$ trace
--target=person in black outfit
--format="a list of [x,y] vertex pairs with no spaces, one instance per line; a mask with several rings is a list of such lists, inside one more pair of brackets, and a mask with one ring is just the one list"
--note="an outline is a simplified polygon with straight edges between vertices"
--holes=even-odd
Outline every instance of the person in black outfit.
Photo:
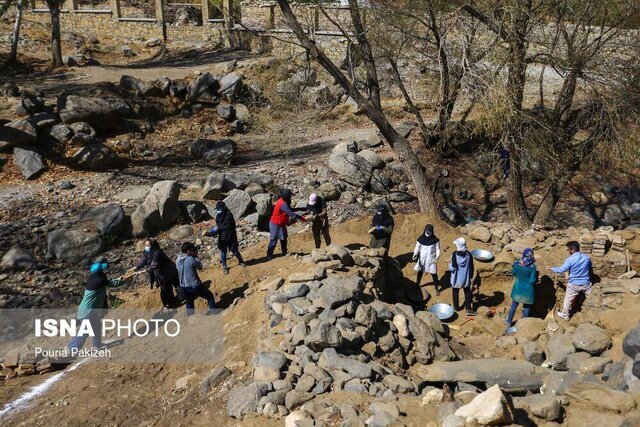
[[371,237],[369,246],[372,248],[385,248],[387,253],[390,247],[391,236],[394,228],[394,220],[389,211],[388,206],[381,204],[376,207],[376,209],[370,225],[371,229],[369,231]]
[[230,251],[237,259],[241,268],[246,266],[240,253],[236,229],[236,224],[234,216],[223,201],[218,201],[216,205],[216,227],[212,227],[205,235],[212,237],[216,234],[218,235],[218,247],[220,251],[222,267],[224,274],[228,274],[229,270],[227,264],[227,253]]
[[309,197],[308,203],[306,209],[309,212],[313,215],[312,222],[312,231],[316,249],[321,248],[321,237],[323,237],[327,246],[331,245],[331,239],[329,231],[329,225],[327,213],[327,207],[324,198],[320,197],[316,193],[312,193]]
[[176,307],[176,300],[173,288],[179,285],[178,273],[175,265],[172,261],[161,249],[156,239],[146,239],[143,256],[132,270],[136,271],[140,271],[144,269],[148,272],[150,280],[151,290],[155,285],[160,288],[160,295],[162,303],[165,309],[170,309]]

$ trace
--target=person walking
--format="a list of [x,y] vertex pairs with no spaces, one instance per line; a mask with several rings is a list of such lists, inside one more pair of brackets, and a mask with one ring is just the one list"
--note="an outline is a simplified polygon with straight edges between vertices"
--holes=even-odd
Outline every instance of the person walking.
[[281,248],[283,257],[287,254],[287,241],[288,237],[287,228],[289,224],[297,219],[306,222],[306,218],[294,212],[291,207],[292,190],[285,188],[281,190],[280,196],[275,205],[271,217],[269,225],[270,233],[270,239],[267,252],[267,260],[271,260],[278,241],[280,241]]
[[385,248],[387,253],[390,247],[391,236],[394,228],[394,220],[389,211],[387,205],[381,204],[376,207],[374,215],[371,222],[369,232],[371,235],[369,247],[374,248]]
[[557,312],[558,316],[566,320],[570,319],[570,310],[577,296],[582,292],[587,296],[591,294],[593,287],[591,280],[592,264],[590,257],[580,251],[580,244],[576,241],[569,241],[566,245],[569,256],[560,267],[552,267],[551,271],[555,273],[562,274],[568,271],[569,277],[563,304],[562,310]]
[[417,271],[416,285],[420,286],[424,271],[430,273],[433,279],[436,293],[436,295],[440,295],[439,285],[439,281],[437,273],[437,261],[440,256],[440,245],[439,240],[434,233],[434,228],[432,224],[427,224],[424,229],[423,233],[418,237],[413,254],[413,260],[417,261],[414,270]]
[[453,253],[449,262],[449,269],[451,273],[452,300],[454,308],[457,311],[462,308],[459,304],[459,290],[463,289],[465,297],[465,307],[467,316],[475,316],[476,312],[472,308],[472,298],[473,298],[471,286],[474,273],[474,263],[473,256],[467,248],[465,239],[461,237],[453,241],[457,251]]
[[538,272],[535,263],[534,251],[530,248],[526,248],[523,252],[521,259],[513,263],[512,274],[515,278],[514,284],[512,289],[511,296],[512,301],[506,322],[507,327],[511,327],[513,323],[513,318],[520,303],[523,303],[523,318],[529,317],[530,311],[534,301],[534,287],[538,279]]
[[313,192],[309,197],[306,210],[312,214],[312,231],[316,249],[321,248],[321,237],[323,237],[327,246],[331,245],[331,239],[329,231],[329,226],[326,203],[324,199]]
[[204,286],[201,281],[198,274],[198,270],[202,270],[203,266],[201,262],[197,257],[197,249],[193,243],[186,242],[181,245],[181,252],[176,261],[180,285],[184,293],[186,301],[186,308],[187,316],[191,316],[194,312],[194,302],[197,297],[205,298],[208,304],[209,310],[207,314],[211,314],[212,310],[216,308],[214,297],[211,291]]
[[[88,277],[82,299],[79,305],[76,317],[77,320],[89,319],[93,335],[92,343],[93,347],[97,349],[103,347],[101,319],[108,308],[107,299],[107,288],[120,286],[123,282],[118,279],[109,279],[106,274],[109,264],[107,258],[101,256],[91,264]],[[82,348],[88,336],[84,335],[73,337],[68,344],[67,348],[70,352]]]
[[179,284],[178,273],[175,265],[167,255],[161,249],[159,243],[156,239],[149,238],[145,242],[144,252],[138,263],[130,271],[140,272],[145,271],[149,274],[151,290],[155,285],[160,288],[160,297],[165,311],[176,307],[176,299],[174,294],[174,290]]
[[218,201],[215,208],[216,215],[215,219],[216,223],[216,227],[212,227],[205,235],[212,237],[217,234],[218,238],[218,247],[220,253],[222,268],[225,275],[229,273],[227,262],[228,251],[237,258],[238,262],[241,267],[246,267],[240,252],[236,228],[236,222],[234,216],[223,201]]

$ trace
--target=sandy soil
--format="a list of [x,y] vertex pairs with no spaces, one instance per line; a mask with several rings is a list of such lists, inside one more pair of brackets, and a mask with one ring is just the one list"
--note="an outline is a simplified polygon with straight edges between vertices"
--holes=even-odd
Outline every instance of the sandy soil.
[[[251,361],[267,320],[263,307],[263,294],[256,285],[266,279],[308,269],[310,265],[296,262],[296,256],[278,257],[268,263],[262,261],[266,242],[250,248],[245,255],[249,265],[245,270],[232,261],[230,275],[224,276],[218,268],[207,268],[202,277],[213,281],[211,289],[224,307],[237,296],[248,295],[224,313],[225,331],[224,364],[234,372],[231,380],[206,396],[199,396],[198,383],[215,365],[136,365],[96,364],[82,367],[71,373],[24,409],[5,420],[5,425],[164,425],[236,425],[240,423],[226,417],[225,396],[231,385],[251,379]],[[417,235],[427,221],[433,222],[442,241],[443,253],[439,263],[440,271],[444,270],[456,230],[422,215],[398,216],[391,251],[392,256],[401,261],[412,249]],[[453,336],[466,339],[465,343],[478,358],[484,355],[514,357],[515,353],[496,349],[492,331],[504,327],[498,315],[493,321],[476,319],[451,332]],[[501,313],[509,302],[510,281],[484,273],[480,294],[492,297],[485,300]],[[361,218],[336,226],[332,234],[338,244],[367,243],[368,218]],[[640,309],[626,306],[621,310],[606,312],[602,319],[603,326],[622,334],[634,325]],[[147,289],[139,289],[132,292],[117,292],[118,296],[126,300],[122,308],[160,308],[159,295]],[[0,387],[1,400],[6,403],[30,386],[44,380],[44,376],[23,378],[9,381]],[[309,253],[313,247],[308,230],[291,236],[290,248],[293,253]],[[417,425],[428,415],[433,416],[433,407],[407,407],[410,425]],[[330,393],[321,398],[335,402],[366,403],[367,397],[346,393]],[[188,392],[171,392],[176,380],[195,372],[197,380]],[[252,417],[242,421],[242,425],[279,425],[278,421]],[[540,269],[559,259],[560,253],[540,258]],[[432,301],[450,302],[450,293],[446,291]],[[411,262],[404,267],[405,276],[414,279]],[[460,326],[467,318],[462,315],[452,323]],[[580,322],[579,314],[570,323]],[[620,348],[619,338],[613,348]]]

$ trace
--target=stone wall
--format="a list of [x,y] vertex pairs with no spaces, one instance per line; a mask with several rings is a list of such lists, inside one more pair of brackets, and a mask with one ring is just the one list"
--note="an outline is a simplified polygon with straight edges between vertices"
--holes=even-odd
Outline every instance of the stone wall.
[[[248,1],[241,4],[240,12],[235,14],[235,22],[209,22],[199,26],[184,25],[180,26],[167,25],[167,37],[169,41],[193,41],[218,43],[229,39],[230,34],[235,41],[235,46],[261,51],[270,50],[278,57],[285,58],[304,54],[304,49],[288,41],[295,41],[295,37],[287,27],[280,10],[274,2],[254,2]],[[151,18],[131,18],[131,13],[120,7],[117,0],[109,2],[112,8],[88,9],[84,6],[73,9],[72,2],[68,2],[67,7],[61,15],[61,24],[63,31],[72,31],[99,38],[105,36],[122,40],[134,38],[140,39],[163,38],[161,21]],[[294,5],[293,7],[302,25],[312,36],[329,57],[338,61],[343,58],[347,45],[347,41],[317,7],[305,5]],[[346,8],[335,7],[326,9],[327,13],[336,21],[348,29],[349,15]],[[42,3],[33,3],[32,9],[28,12],[31,17],[42,22],[49,22],[49,16]]]

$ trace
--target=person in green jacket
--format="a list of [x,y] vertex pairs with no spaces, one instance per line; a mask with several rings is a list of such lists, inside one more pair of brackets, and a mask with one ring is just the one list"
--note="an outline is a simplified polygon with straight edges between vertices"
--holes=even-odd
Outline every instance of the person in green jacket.
[[513,322],[513,318],[520,303],[523,303],[523,318],[529,317],[530,310],[534,302],[534,286],[538,279],[538,272],[535,263],[535,259],[533,249],[527,247],[523,252],[521,259],[514,263],[512,269],[512,274],[515,278],[514,285],[511,294],[512,301],[508,317],[505,322],[507,327],[511,327]]
[[[104,257],[100,257],[90,266],[90,273],[85,288],[84,294],[78,309],[76,319],[80,321],[84,319],[89,319],[94,334],[93,341],[93,347],[98,348],[102,347],[101,334],[102,336],[101,317],[101,312],[108,308],[107,303],[107,288],[120,286],[123,282],[118,279],[108,279],[105,272],[108,267],[108,260]],[[73,337],[67,346],[68,351],[82,348],[87,338],[87,335]]]

